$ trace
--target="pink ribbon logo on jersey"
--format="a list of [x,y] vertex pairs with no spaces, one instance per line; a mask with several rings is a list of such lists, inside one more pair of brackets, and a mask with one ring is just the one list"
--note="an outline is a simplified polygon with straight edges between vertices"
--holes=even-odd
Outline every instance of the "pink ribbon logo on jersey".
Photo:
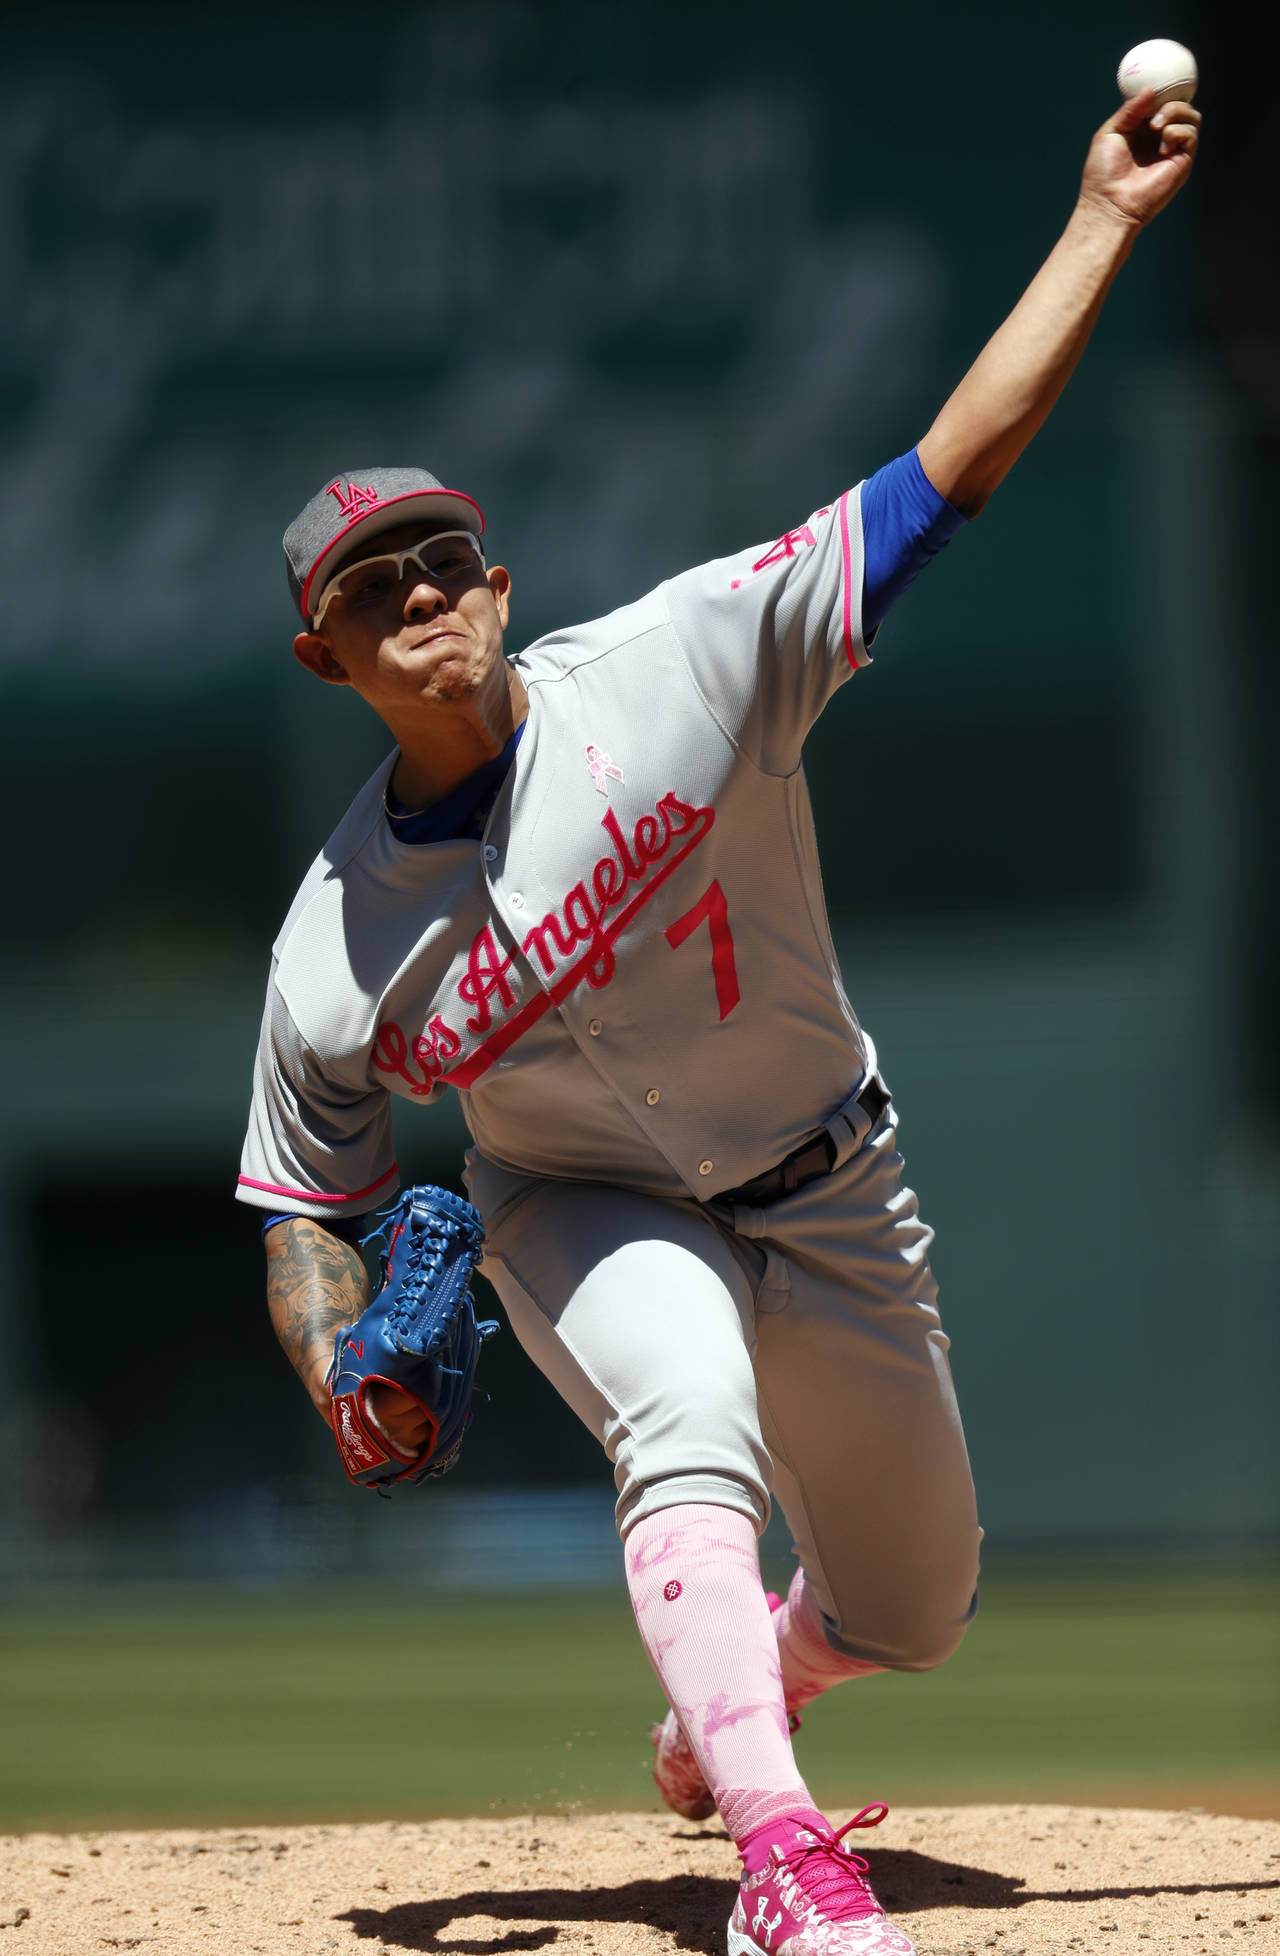
[[612,778],[622,783],[624,779],[622,770],[613,763],[611,757],[607,752],[603,754],[595,744],[587,744],[586,755],[588,766],[598,792],[608,797],[607,779]]

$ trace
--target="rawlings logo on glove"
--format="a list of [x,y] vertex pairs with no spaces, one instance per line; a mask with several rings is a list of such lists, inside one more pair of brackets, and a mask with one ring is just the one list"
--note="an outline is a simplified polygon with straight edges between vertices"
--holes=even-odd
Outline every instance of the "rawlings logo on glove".
[[[381,1287],[355,1325],[339,1330],[328,1377],[334,1438],[343,1467],[350,1480],[384,1494],[392,1483],[444,1475],[455,1463],[469,1422],[479,1347],[500,1328],[495,1321],[477,1322],[469,1283],[484,1240],[480,1216],[467,1202],[443,1188],[425,1185],[406,1190],[367,1241],[384,1239]],[[423,1411],[431,1428],[427,1445],[408,1462],[393,1450],[371,1419],[364,1401],[367,1387],[377,1382],[409,1395]]]

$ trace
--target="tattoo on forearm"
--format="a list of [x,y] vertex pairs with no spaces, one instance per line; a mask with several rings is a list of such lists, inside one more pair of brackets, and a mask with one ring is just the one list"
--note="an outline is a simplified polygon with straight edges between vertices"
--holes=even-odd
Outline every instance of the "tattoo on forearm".
[[266,1240],[268,1263],[268,1305],[276,1335],[294,1367],[303,1378],[319,1347],[331,1346],[338,1327],[355,1322],[369,1300],[369,1279],[358,1251],[310,1219],[297,1218],[269,1230]]

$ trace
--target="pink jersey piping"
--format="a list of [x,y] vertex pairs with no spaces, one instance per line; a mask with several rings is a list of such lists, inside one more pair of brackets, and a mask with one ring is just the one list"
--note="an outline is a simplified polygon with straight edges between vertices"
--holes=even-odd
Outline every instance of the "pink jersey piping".
[[851,546],[848,525],[847,505],[850,492],[846,490],[839,499],[839,515],[843,568],[843,614],[844,648],[849,663],[856,671],[857,665],[854,651],[852,613],[852,585]]
[[[375,508],[367,511],[366,516],[376,514],[402,501],[420,499],[424,497],[452,497],[468,504],[476,511],[480,525],[479,534],[483,535],[485,524],[484,514],[475,499],[463,492],[454,489],[442,488],[438,490],[417,489],[381,500]],[[327,557],[361,527],[361,520],[351,524],[328,543],[310,568],[299,598],[299,607],[304,617],[310,618],[309,599],[317,573]]]
[[242,1175],[237,1177],[239,1185],[252,1188],[275,1195],[312,1203],[342,1203],[355,1201],[370,1195],[398,1173],[398,1165],[394,1165],[373,1183],[360,1190],[347,1193],[324,1194],[272,1184]]

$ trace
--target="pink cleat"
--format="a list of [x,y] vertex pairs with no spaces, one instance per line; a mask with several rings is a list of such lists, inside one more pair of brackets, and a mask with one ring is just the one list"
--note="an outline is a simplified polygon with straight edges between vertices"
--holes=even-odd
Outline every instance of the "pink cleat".
[[916,1956],[912,1939],[888,1921],[866,1878],[869,1863],[840,1844],[850,1830],[877,1825],[889,1810],[880,1802],[865,1809],[837,1832],[821,1832],[804,1825],[796,1827],[792,1846],[775,1843],[762,1870],[744,1877],[728,1927],[727,1956]]
[[[689,1820],[703,1820],[716,1812],[716,1803],[674,1711],[669,1710],[665,1719],[649,1728],[654,1748],[654,1780],[662,1799],[671,1810]],[[771,1612],[780,1607],[782,1598],[770,1591],[766,1598]],[[793,1734],[800,1726],[800,1717],[793,1713],[788,1720]]]
[[689,1820],[703,1820],[716,1812],[716,1803],[674,1712],[669,1710],[664,1720],[651,1726],[650,1735],[654,1745],[653,1777],[662,1799],[671,1810]]

